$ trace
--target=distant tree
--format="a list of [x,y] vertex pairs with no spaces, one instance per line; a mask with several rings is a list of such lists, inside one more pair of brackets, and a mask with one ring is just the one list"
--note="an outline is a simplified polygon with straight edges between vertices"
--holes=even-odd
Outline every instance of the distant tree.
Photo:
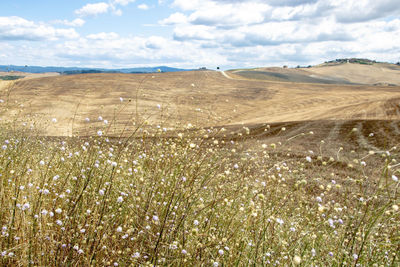
[[221,69],[219,68],[221,67],[217,67],[217,70]]

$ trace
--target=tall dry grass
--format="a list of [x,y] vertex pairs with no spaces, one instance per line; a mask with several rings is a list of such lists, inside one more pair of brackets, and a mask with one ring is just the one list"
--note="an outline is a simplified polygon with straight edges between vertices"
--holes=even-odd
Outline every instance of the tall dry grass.
[[[190,126],[173,132],[160,126],[150,130],[140,123],[130,137],[109,137],[106,126],[96,129],[98,135],[87,137],[45,137],[35,134],[28,123],[20,129],[12,124],[3,124],[0,134],[0,228],[0,266],[126,266],[130,265],[155,266],[169,265],[178,266],[288,266],[292,265],[315,266],[395,266],[399,265],[400,237],[398,148],[392,148],[390,152],[366,152],[361,155],[340,150],[336,156],[328,157],[321,151],[314,155],[300,156],[280,148],[280,143],[268,144],[251,140],[251,129],[244,128],[243,132],[228,135],[223,129],[194,129]],[[346,160],[340,154],[348,152]]]

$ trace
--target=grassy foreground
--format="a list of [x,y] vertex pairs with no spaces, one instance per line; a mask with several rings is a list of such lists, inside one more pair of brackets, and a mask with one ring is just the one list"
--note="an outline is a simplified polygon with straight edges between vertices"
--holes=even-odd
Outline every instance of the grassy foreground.
[[161,128],[151,134],[139,128],[133,138],[109,138],[100,129],[97,136],[82,138],[44,138],[5,129],[0,133],[0,228],[0,266],[127,266],[131,265],[156,266],[242,266],[255,265],[288,266],[292,265],[315,266],[398,266],[400,249],[399,170],[396,158],[399,154],[399,148],[392,148],[390,152],[367,152],[362,155],[351,153],[347,160],[319,155],[299,156],[279,148],[279,144],[269,144],[245,138],[247,129],[241,135],[243,139],[223,137],[224,129],[213,129],[192,131],[184,130],[177,134]]

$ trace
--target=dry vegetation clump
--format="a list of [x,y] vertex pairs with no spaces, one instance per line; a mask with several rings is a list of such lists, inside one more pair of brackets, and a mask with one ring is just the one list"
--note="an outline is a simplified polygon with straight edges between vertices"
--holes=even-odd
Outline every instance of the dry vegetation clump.
[[[395,266],[399,264],[399,240],[400,213],[398,148],[394,147],[387,151],[356,153],[342,149],[335,155],[323,155],[323,151],[296,153],[282,146],[281,142],[265,143],[251,139],[251,128],[229,135],[223,128],[193,129],[190,125],[185,129],[173,132],[161,127],[149,132],[139,126],[131,137],[109,138],[105,129],[98,129],[98,136],[46,138],[13,129],[2,129],[0,136],[0,266],[56,266],[60,265],[103,266],[154,265],[215,266],[272,265],[337,266],[341,265],[370,266]],[[312,132],[295,139],[308,137]]]

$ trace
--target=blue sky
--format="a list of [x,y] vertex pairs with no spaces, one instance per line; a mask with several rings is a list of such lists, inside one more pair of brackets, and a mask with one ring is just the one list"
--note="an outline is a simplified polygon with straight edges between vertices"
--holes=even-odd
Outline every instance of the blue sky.
[[0,65],[14,64],[19,65],[101,67],[111,68],[166,65],[175,67],[194,68],[205,66],[211,68],[228,68],[317,64],[327,60],[346,57],[360,57],[392,62],[400,62],[400,6],[398,0],[202,0],[67,0],[54,1],[46,0],[14,0],[0,2]]

